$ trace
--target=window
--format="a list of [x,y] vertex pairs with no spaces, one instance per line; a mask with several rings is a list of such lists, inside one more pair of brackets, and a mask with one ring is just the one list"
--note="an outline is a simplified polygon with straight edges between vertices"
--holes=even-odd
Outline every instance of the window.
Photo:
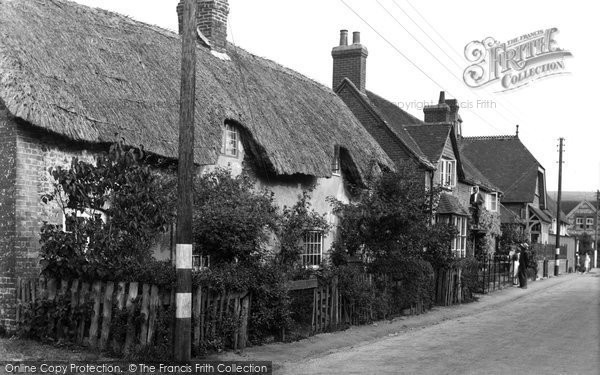
[[489,211],[493,212],[497,212],[498,210],[498,194],[496,193],[491,193],[486,195],[486,209]]
[[69,233],[73,232],[76,223],[82,223],[85,218],[89,219],[93,217],[101,217],[102,221],[106,223],[107,217],[105,213],[101,211],[92,209],[87,209],[83,212],[78,210],[67,208],[63,216],[63,221],[62,225],[63,231]]
[[467,218],[460,216],[452,216],[452,224],[456,226],[458,232],[456,236],[452,242],[452,250],[455,254],[455,256],[462,258],[466,256],[467,229]]
[[239,133],[237,129],[233,126],[229,124],[225,124],[223,138],[222,153],[227,156],[238,157],[239,153]]
[[583,228],[583,218],[579,217],[577,217],[576,220],[576,226],[580,228]]
[[586,226],[589,227],[593,227],[594,223],[594,219],[592,218],[586,218]]
[[445,187],[454,187],[456,184],[456,160],[442,159],[441,164],[440,173],[441,181],[441,185]]
[[[92,209],[86,209],[83,212],[75,209],[66,208],[63,217],[62,230],[67,233],[72,233],[77,225],[78,224],[82,224],[85,219],[90,219],[93,217],[100,218],[105,224],[107,221],[107,215],[103,212],[98,210]],[[87,237],[84,252],[87,252],[88,246],[90,241],[90,237]]]
[[336,145],[334,148],[334,157],[332,163],[332,174],[335,175],[339,176],[341,171],[340,160],[340,150],[339,146]]
[[210,267],[210,255],[204,256],[202,254],[192,255],[192,269],[195,271],[206,269]]
[[313,230],[304,232],[303,245],[302,262],[304,266],[311,267],[317,267],[321,264],[322,258],[323,238],[323,234],[319,231],[314,231]]

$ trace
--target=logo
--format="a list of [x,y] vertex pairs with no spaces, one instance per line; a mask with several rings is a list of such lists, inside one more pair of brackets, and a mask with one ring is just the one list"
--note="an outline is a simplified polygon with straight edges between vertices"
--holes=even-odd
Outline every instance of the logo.
[[466,68],[462,77],[469,87],[476,88],[495,84],[500,86],[499,91],[508,91],[524,86],[535,80],[555,75],[567,74],[564,59],[573,55],[571,53],[558,47],[555,37],[558,32],[557,27],[529,33],[502,43],[491,37],[486,38],[481,41],[474,41],[466,45],[464,53],[467,60],[473,64]]

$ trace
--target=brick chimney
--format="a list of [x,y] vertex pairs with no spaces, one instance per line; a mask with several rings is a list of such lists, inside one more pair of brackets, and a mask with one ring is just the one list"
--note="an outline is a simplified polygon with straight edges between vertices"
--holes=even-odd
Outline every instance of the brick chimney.
[[425,106],[423,110],[424,112],[424,121],[427,123],[446,122],[450,122],[450,108],[445,99],[445,92],[441,90],[439,99],[438,104]]
[[348,30],[340,30],[340,44],[332,49],[333,65],[333,77],[332,88],[335,90],[340,84],[344,78],[348,78],[361,92],[365,92],[366,74],[366,61],[368,54],[367,48],[360,43],[360,32],[353,32],[353,43],[348,45]]
[[425,106],[423,110],[424,112],[424,121],[427,123],[433,123],[442,122],[451,123],[454,125],[456,134],[459,138],[461,136],[462,128],[462,119],[458,112],[460,108],[456,99],[445,99],[445,92],[440,90],[440,94],[438,104],[434,105]]
[[[202,33],[210,42],[213,49],[220,52],[225,52],[227,44],[227,20],[229,12],[229,7],[228,0],[196,0],[198,5],[197,10],[197,24],[198,28]],[[179,33],[181,34],[182,30],[183,6],[184,0],[180,0],[177,6],[177,11],[179,23]]]

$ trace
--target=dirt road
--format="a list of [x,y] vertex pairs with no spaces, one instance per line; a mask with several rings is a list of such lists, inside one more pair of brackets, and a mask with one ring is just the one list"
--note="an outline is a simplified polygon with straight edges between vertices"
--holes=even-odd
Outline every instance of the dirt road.
[[403,332],[362,345],[342,350],[316,358],[284,363],[276,372],[286,374],[600,374],[600,273],[582,275],[572,275],[531,283],[530,290],[511,289],[505,303],[499,304],[488,303],[487,307],[422,328]]

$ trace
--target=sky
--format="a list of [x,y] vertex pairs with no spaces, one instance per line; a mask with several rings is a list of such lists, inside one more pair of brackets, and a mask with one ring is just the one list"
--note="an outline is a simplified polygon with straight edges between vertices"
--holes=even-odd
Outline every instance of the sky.
[[[501,2],[466,0],[447,1],[415,0],[230,0],[228,40],[252,53],[275,61],[327,86],[331,87],[332,67],[331,49],[339,43],[339,30],[360,31],[362,44],[368,48],[366,88],[397,104],[415,116],[423,118],[422,105],[437,102],[440,90],[446,91],[446,98],[456,98],[461,104],[460,113],[463,119],[463,136],[513,135],[519,123],[519,137],[545,169],[548,191],[558,190],[558,138],[565,137],[562,189],[566,191],[591,191],[600,188],[600,153],[597,146],[598,126],[600,81],[597,72],[600,53],[596,45],[597,10],[593,1],[570,2],[567,7],[564,1],[508,0]],[[462,79],[464,70],[471,64],[464,56],[465,45],[473,41],[480,41],[488,37],[504,42],[535,31],[555,28],[559,31],[554,37],[557,46],[573,54],[564,60],[566,74],[556,75],[532,82],[518,89],[498,93],[499,86],[484,88],[470,88]],[[137,20],[172,30],[177,30],[176,0],[75,0],[82,4],[118,12]]]

